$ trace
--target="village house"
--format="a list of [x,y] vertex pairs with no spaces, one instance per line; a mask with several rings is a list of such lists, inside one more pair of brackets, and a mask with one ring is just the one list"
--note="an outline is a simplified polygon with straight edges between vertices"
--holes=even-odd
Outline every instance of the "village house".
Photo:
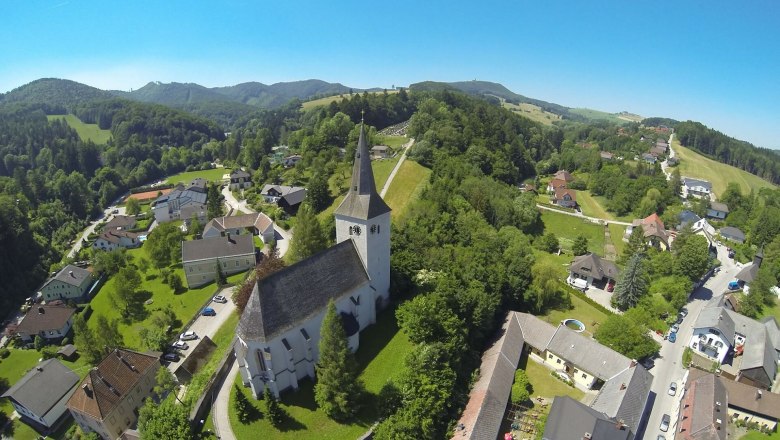
[[302,156],[298,155],[292,155],[285,157],[282,159],[282,163],[285,168],[290,168],[295,166],[299,162],[302,160]]
[[377,159],[389,158],[392,154],[392,150],[387,146],[381,145],[377,145],[371,148],[371,154],[372,158]]
[[181,209],[180,216],[186,226],[189,227],[193,219],[197,220],[202,226],[208,219],[207,214],[207,209],[205,206],[198,204],[194,204],[192,205],[186,206]]
[[305,198],[307,193],[306,189],[302,187],[295,187],[280,185],[275,185],[265,184],[261,191],[261,194],[267,203],[275,203],[289,214],[294,214]]
[[185,189],[185,190],[189,191],[193,191],[199,193],[206,194],[208,189],[208,180],[203,178],[199,177],[194,179],[193,179]]
[[36,336],[40,336],[44,341],[51,342],[57,342],[63,339],[68,333],[72,325],[72,319],[77,309],[63,304],[38,304],[30,308],[26,313],[20,324],[16,327],[16,333],[24,342],[29,343],[33,342]]
[[131,216],[123,215],[115,215],[111,220],[104,225],[103,230],[128,230],[133,229],[136,225],[136,221],[135,217]]
[[601,151],[600,154],[601,159],[603,160],[610,161],[614,160],[614,154],[610,152],[605,151]]
[[553,179],[548,183],[547,188],[547,192],[551,194],[554,194],[556,190],[561,189],[565,189],[567,186],[567,182],[561,179]]
[[[775,320],[770,320],[763,323],[744,316],[722,305],[722,298],[714,298],[700,313],[693,327],[693,335],[687,345],[697,353],[721,364],[722,375],[747,384],[766,389],[771,387],[777,371],[777,363],[780,358],[780,333]],[[731,352],[734,356],[726,357]]]
[[140,234],[132,232],[115,229],[104,231],[100,234],[92,245],[93,249],[107,251],[111,251],[120,247],[128,249],[140,247],[141,243],[139,239]]
[[34,368],[29,371],[1,396],[8,399],[17,413],[21,416],[21,420],[38,430],[47,433],[68,415],[66,403],[75,390],[80,378],[57,359],[49,359],[41,362]]
[[586,280],[588,285],[596,285],[603,289],[607,284],[616,282],[619,275],[619,271],[617,267],[613,262],[603,259],[597,255],[592,253],[588,253],[580,256],[576,256],[569,267],[569,283],[576,279],[581,279]]
[[699,198],[710,198],[712,191],[712,184],[705,180],[683,177],[681,182],[682,186],[682,190],[681,194],[682,198],[686,199],[690,197]]
[[[756,423],[760,427],[773,432],[777,427],[777,423],[780,418],[780,394],[773,393],[696,368],[689,368],[688,379],[680,410],[681,418],[689,415],[694,416],[698,412],[705,416],[710,414],[713,419],[710,426],[706,426],[707,419],[702,416],[699,420],[700,424],[711,430],[714,428],[721,437],[714,437],[719,439],[727,437],[719,432],[725,432],[729,422]],[[700,394],[694,389],[694,395],[689,398],[689,388],[702,386],[708,392]],[[695,424],[687,425],[677,424],[686,430],[681,434],[693,433]],[[710,387],[716,388],[716,398],[710,398],[709,392]],[[687,440],[689,437],[681,437]],[[699,437],[690,437],[695,439]]]
[[219,263],[222,273],[227,276],[254,268],[256,264],[255,248],[252,234],[246,234],[234,236],[227,232],[225,237],[220,236],[198,240],[183,241],[181,246],[182,262],[188,287],[192,289],[206,284],[215,280],[217,276],[217,265]]
[[158,224],[180,219],[188,220],[190,218],[186,214],[182,216],[182,210],[186,207],[192,206],[202,210],[206,210],[206,201],[207,197],[206,193],[191,189],[192,188],[198,189],[199,185],[191,185],[189,189],[184,189],[183,185],[180,184],[171,192],[156,199],[154,203],[153,210],[155,218]]
[[54,276],[47,280],[39,290],[44,301],[63,300],[78,300],[86,297],[93,280],[92,273],[88,270],[69,264],[59,271]]
[[728,410],[728,394],[722,382],[712,374],[708,374],[694,379],[689,376],[689,380],[685,383],[684,394],[680,402],[679,415],[675,440],[725,440],[727,436]]
[[229,188],[231,191],[234,190],[246,189],[252,186],[251,175],[250,173],[244,170],[240,169],[233,169],[229,176]]
[[744,233],[739,229],[731,226],[727,226],[722,228],[717,231],[722,238],[733,241],[740,244],[744,243],[746,237]]
[[641,155],[641,159],[645,162],[650,164],[654,164],[658,161],[657,156],[655,156],[648,152]]
[[253,213],[234,216],[219,217],[211,220],[206,224],[203,230],[202,238],[222,237],[229,233],[233,236],[247,234],[259,236],[263,242],[267,244],[274,239],[274,223],[268,216],[262,213]]
[[94,432],[104,439],[112,440],[121,436],[124,431],[136,423],[139,409],[144,404],[144,400],[152,395],[156,380],[156,375],[161,365],[158,355],[145,354],[126,349],[119,348],[112,351],[95,367],[90,370],[67,402],[67,407],[77,423],[85,433]]
[[729,208],[726,204],[718,202],[711,202],[709,207],[707,211],[707,217],[711,218],[720,219],[725,219],[729,212]]
[[654,213],[644,219],[634,219],[631,225],[627,227],[623,240],[628,241],[635,228],[641,228],[647,244],[661,250],[668,250],[670,245],[670,236],[666,230],[662,221],[656,213]]
[[755,280],[758,275],[758,272],[763,261],[763,248],[760,248],[754,256],[753,261],[749,264],[745,265],[735,277],[738,282],[740,287],[744,289],[746,293],[749,292],[749,285]]
[[559,206],[573,209],[577,207],[576,195],[576,191],[570,189],[564,188],[559,188],[555,190],[553,199],[553,203]]
[[[581,440],[594,432],[599,439],[632,439],[644,418],[653,377],[642,365],[563,325],[555,327],[533,315],[510,311],[497,339],[483,355],[479,378],[471,391],[469,400],[451,440],[464,438],[476,440],[496,438],[501,425],[514,376],[522,351],[529,353],[529,360],[542,364],[557,374],[570,380],[579,388],[586,390],[599,389],[589,406],[565,397],[556,397],[546,423],[543,438],[559,440]],[[607,435],[608,428],[618,433]]]
[[568,171],[564,170],[559,170],[554,174],[553,179],[554,179],[562,180],[567,184],[574,181],[574,178]]
[[238,325],[236,352],[242,381],[259,398],[267,387],[275,396],[287,389],[296,390],[301,379],[315,377],[315,365],[319,357],[320,330],[328,302],[333,299],[346,331],[350,350],[358,350],[360,331],[376,322],[377,313],[389,303],[390,231],[390,209],[376,192],[364,126],[361,127],[349,192],[334,213],[336,226],[336,245],[286,268],[256,283]]

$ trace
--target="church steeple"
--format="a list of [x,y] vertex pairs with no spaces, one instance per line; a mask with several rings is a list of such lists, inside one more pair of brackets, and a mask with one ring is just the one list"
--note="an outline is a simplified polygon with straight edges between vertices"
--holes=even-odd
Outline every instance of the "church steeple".
[[366,220],[391,211],[376,190],[369,152],[365,132],[365,125],[361,123],[360,135],[356,151],[350,188],[345,198],[333,214]]

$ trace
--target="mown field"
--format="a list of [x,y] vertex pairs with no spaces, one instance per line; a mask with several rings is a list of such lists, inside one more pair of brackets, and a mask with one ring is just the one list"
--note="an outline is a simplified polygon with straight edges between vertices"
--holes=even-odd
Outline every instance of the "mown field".
[[679,168],[682,176],[705,179],[712,183],[714,193],[719,197],[725,191],[726,187],[729,182],[735,182],[739,184],[743,194],[749,194],[751,190],[757,191],[762,188],[777,188],[773,184],[754,175],[735,167],[718,162],[680,145],[676,138],[674,139],[672,147],[676,155],[680,160]]
[[553,122],[562,119],[559,115],[543,110],[541,107],[527,103],[522,103],[518,105],[504,101],[501,106],[515,113],[545,125],[552,125]]
[[414,161],[407,159],[401,166],[384,198],[385,201],[392,210],[391,214],[391,218],[397,221],[403,218],[409,205],[412,201],[417,199],[422,191],[428,183],[431,170]]
[[196,178],[203,178],[209,181],[216,182],[221,181],[223,175],[231,173],[231,169],[227,168],[216,168],[212,169],[199,171],[184,172],[171,176],[166,179],[166,182],[175,184],[180,182],[187,184]]
[[96,144],[106,144],[111,137],[111,133],[110,130],[104,130],[99,128],[97,124],[87,124],[83,122],[73,114],[69,114],[65,115],[48,115],[47,117],[49,121],[57,119],[64,119],[68,125],[76,130],[79,136],[83,141],[90,140]]
[[559,240],[561,248],[570,252],[574,241],[581,234],[585,236],[588,240],[588,250],[599,255],[603,255],[604,251],[604,226],[600,225],[572,216],[549,211],[547,210],[542,210],[541,215],[545,228],[545,233],[550,232],[554,233]]
[[619,117],[619,114],[605,112],[597,110],[585,108],[574,108],[569,110],[572,113],[580,115],[590,120],[596,120],[594,121],[602,120],[607,121],[618,124],[626,124],[630,121]]

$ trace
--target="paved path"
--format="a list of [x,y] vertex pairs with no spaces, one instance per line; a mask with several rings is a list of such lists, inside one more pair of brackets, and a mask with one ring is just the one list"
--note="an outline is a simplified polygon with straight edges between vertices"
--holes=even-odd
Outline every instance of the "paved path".
[[80,250],[84,241],[88,238],[89,235],[93,233],[98,223],[104,220],[109,220],[113,210],[118,210],[118,215],[124,215],[125,211],[125,207],[120,207],[114,206],[121,200],[121,196],[120,199],[117,199],[112,206],[107,207],[100,215],[98,218],[90,222],[89,226],[77,237],[76,241],[67,255],[69,258],[73,258]]
[[630,227],[631,223],[614,220],[609,220],[598,218],[586,216],[578,211],[573,212],[565,211],[546,206],[541,204],[535,205],[540,209],[572,216],[588,220],[594,223],[601,224],[616,224]]
[[414,144],[415,141],[412,137],[407,143],[403,145],[404,150],[399,160],[390,174],[383,187],[380,192],[380,197],[384,198],[396,174],[405,160],[408,151],[410,147]]
[[668,159],[675,157],[674,149],[673,151],[672,147],[672,143],[674,136],[673,132],[670,136],[668,143],[669,145],[669,154],[667,159],[661,162],[661,166],[662,170],[666,176],[667,180],[671,180],[671,174],[672,172],[668,170]]

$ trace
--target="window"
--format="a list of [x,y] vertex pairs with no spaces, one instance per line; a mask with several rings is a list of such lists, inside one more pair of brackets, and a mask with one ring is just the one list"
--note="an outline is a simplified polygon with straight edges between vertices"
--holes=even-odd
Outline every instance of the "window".
[[557,362],[559,364],[561,364],[561,359],[557,359],[556,363]]
[[548,354],[548,358],[551,359],[553,358],[553,355],[552,354]]
[[587,379],[587,374],[583,373],[582,376],[583,379]]
[[235,262],[235,266],[238,267],[239,266],[239,262],[237,259]]

